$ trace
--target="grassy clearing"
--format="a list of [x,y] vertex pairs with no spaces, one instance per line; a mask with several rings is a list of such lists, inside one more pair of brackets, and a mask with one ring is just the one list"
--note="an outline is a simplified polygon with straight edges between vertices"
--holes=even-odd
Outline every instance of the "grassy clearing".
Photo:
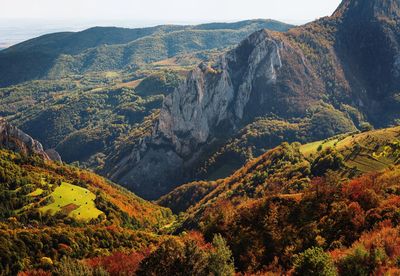
[[358,134],[356,135],[348,136],[337,144],[336,148],[345,156],[346,164],[351,167],[355,167],[362,172],[380,171],[396,163],[395,157],[390,154],[386,155],[379,154],[386,149],[389,144],[399,139],[400,135],[400,127],[395,127],[381,130],[377,130]]
[[331,147],[335,146],[336,143],[338,143],[339,139],[331,139],[333,140],[325,141],[319,141],[303,145],[300,148],[300,150],[303,155],[307,157],[316,153],[317,152],[319,147],[321,146],[323,148],[320,150],[323,150],[329,147]]
[[360,172],[380,171],[396,163],[396,157],[389,154],[382,154],[383,151],[387,150],[389,144],[400,139],[400,127],[379,130],[375,130],[358,134],[344,136],[326,141],[320,141],[303,145],[300,149],[303,154],[307,157],[317,153],[319,147],[322,146],[322,150],[328,147],[335,147],[345,158],[346,164],[350,167],[356,167]]
[[97,218],[102,212],[96,208],[94,201],[96,197],[93,193],[86,189],[78,186],[63,182],[61,186],[57,187],[54,191],[50,196],[54,199],[54,202],[44,207],[40,208],[40,212],[45,213],[55,214],[59,212],[62,212],[71,217],[77,220],[88,221]]
[[107,78],[116,78],[120,76],[120,73],[115,71],[106,71],[108,72],[104,72],[104,76]]

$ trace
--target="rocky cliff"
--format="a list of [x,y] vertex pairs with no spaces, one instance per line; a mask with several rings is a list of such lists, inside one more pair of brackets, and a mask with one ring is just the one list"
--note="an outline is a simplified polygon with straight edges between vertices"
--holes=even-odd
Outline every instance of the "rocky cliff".
[[11,125],[4,119],[0,117],[0,147],[15,151],[20,152],[24,154],[36,154],[42,157],[43,159],[57,161],[61,162],[61,157],[56,151],[52,149],[45,151],[41,143],[33,139],[33,138],[17,128]]
[[253,121],[257,117],[272,114],[284,119],[303,118],[317,105],[328,104],[355,122],[348,109],[354,110],[376,126],[383,126],[394,122],[399,118],[400,104],[400,95],[399,0],[375,0],[367,1],[345,0],[333,15],[291,30],[284,34],[264,30],[254,33],[233,50],[222,56],[215,65],[202,64],[192,72],[174,93],[165,99],[161,113],[151,136],[144,138],[132,152],[123,156],[108,172],[108,177],[130,188],[145,198],[156,198],[182,182],[193,178],[193,169],[204,155],[209,154],[214,145],[229,138],[240,128]]

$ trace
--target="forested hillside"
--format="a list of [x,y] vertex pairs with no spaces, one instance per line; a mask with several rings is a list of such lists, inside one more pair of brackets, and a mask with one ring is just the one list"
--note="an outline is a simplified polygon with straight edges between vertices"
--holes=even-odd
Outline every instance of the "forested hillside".
[[0,150],[1,215],[0,230],[2,234],[0,255],[2,272],[13,274],[22,270],[21,275],[48,275],[52,273],[56,275],[117,275],[125,273],[167,275],[233,275],[233,272],[308,275],[316,270],[324,275],[348,275],[394,273],[398,271],[397,259],[400,253],[398,246],[399,234],[397,214],[400,170],[400,128],[394,128],[337,136],[311,144],[285,143],[255,159],[227,178],[211,182],[196,182],[183,186],[160,200],[160,204],[170,206],[177,212],[182,212],[176,221],[169,210],[150,203],[90,172],[44,159],[39,156],[17,153],[4,149]]
[[209,24],[194,26],[182,26],[166,25],[148,28],[132,29],[109,27],[97,27],[75,33],[70,32],[49,34],[18,44],[0,52],[0,87],[36,79],[65,77],[71,74],[82,74],[89,71],[93,72],[129,69],[134,70],[145,64],[170,58],[178,54],[186,53],[217,48],[224,48],[234,45],[251,33],[260,29],[266,28],[278,31],[284,31],[290,28],[290,25],[270,20],[255,20],[226,24]]
[[334,13],[301,26],[293,26],[271,20],[252,20],[233,23],[215,23],[192,26],[167,25],[137,29],[97,27],[83,31],[48,34],[0,51],[0,276],[58,276],[170,275],[183,276],[284,275],[295,276],[400,275],[400,0],[344,0]]
[[154,199],[186,182],[223,177],[231,173],[252,157],[256,156],[285,140],[292,141],[309,142],[327,138],[333,135],[365,129],[395,126],[399,124],[399,105],[400,69],[398,59],[400,53],[399,4],[397,0],[376,0],[366,1],[346,0],[332,15],[283,32],[264,30],[253,33],[236,47],[223,54],[213,63],[203,63],[191,71],[177,89],[167,96],[151,134],[130,151],[121,153],[106,162],[104,172],[109,178],[131,189],[145,198]]
[[[278,274],[290,271],[295,273],[311,273],[313,266],[328,266],[332,273],[320,275],[335,275],[338,271],[342,275],[359,275],[362,270],[372,274],[397,270],[398,245],[395,241],[399,238],[398,221],[396,215],[398,196],[397,190],[400,183],[400,127],[362,133],[337,136],[329,139],[305,145],[285,143],[250,162],[227,178],[211,182],[196,182],[182,186],[160,199],[158,203],[172,208],[176,213],[181,212],[181,224],[178,228],[178,232],[188,229],[198,229],[208,241],[214,234],[219,233],[226,239],[232,251],[237,269],[243,272],[270,271]],[[375,254],[382,254],[379,261]]]
[[[6,126],[6,131],[0,131],[0,249],[0,271],[2,275],[15,275],[19,271],[36,267],[51,268],[53,264],[63,263],[65,256],[80,259],[107,255],[114,252],[141,250],[163,239],[156,234],[168,232],[168,226],[174,221],[174,217],[169,209],[163,208],[144,200],[115,184],[91,172],[50,160],[39,142],[32,143],[29,136]],[[3,129],[3,122],[0,128]]]
[[[255,30],[266,28],[285,31],[291,26],[279,22],[268,20],[252,20],[234,23],[217,23],[194,26],[162,26],[141,29],[95,28],[76,33],[49,34],[14,46],[8,49],[0,57],[8,60],[0,63],[5,71],[0,75],[5,77],[9,74],[13,77],[18,77],[17,84],[0,88],[0,116],[4,116],[11,122],[37,139],[47,148],[55,148],[67,162],[79,162],[81,166],[102,170],[106,157],[117,154],[121,139],[133,143],[131,133],[140,131],[148,122],[148,117],[155,119],[164,97],[172,92],[191,69],[201,62],[209,62],[217,58],[220,54]],[[41,71],[30,77],[26,76],[32,70]],[[10,68],[21,71],[11,73]],[[20,83],[31,78],[38,79]],[[19,59],[22,63],[15,62],[14,58]],[[8,61],[13,63],[12,67],[8,66]],[[126,53],[121,56],[116,53]],[[160,51],[159,57],[155,52]],[[132,55],[132,60],[127,56]]]

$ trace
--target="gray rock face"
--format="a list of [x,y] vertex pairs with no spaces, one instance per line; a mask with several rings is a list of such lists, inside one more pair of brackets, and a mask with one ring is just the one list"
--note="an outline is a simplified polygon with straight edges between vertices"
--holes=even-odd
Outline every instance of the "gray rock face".
[[59,153],[54,149],[48,149],[46,150],[45,151],[45,152],[51,160],[58,162],[62,162],[62,159]]
[[158,125],[155,131],[152,142],[159,145],[166,139],[172,142],[175,152],[184,157],[191,156],[199,146],[207,142],[217,126],[226,121],[234,128],[237,121],[243,119],[244,110],[249,100],[255,78],[261,77],[257,74],[262,74],[267,84],[276,82],[277,72],[282,66],[280,51],[282,45],[268,36],[267,32],[262,31],[257,33],[244,42],[242,46],[246,44],[253,45],[247,60],[248,65],[247,70],[242,73],[242,81],[235,87],[232,78],[238,60],[238,54],[235,50],[223,56],[218,64],[212,67],[203,64],[193,71],[184,83],[172,94],[166,98],[160,116]]
[[149,199],[154,199],[186,181],[195,179],[195,171],[201,162],[208,157],[218,143],[222,144],[240,129],[258,117],[273,115],[283,119],[296,119],[308,117],[315,106],[325,102],[349,120],[352,120],[343,105],[350,106],[378,127],[398,118],[399,114],[398,106],[392,100],[399,90],[400,84],[400,33],[399,28],[400,0],[344,0],[332,17],[326,18],[292,29],[285,33],[262,31],[254,33],[236,48],[222,56],[214,66],[202,64],[190,73],[185,82],[173,93],[165,99],[158,121],[150,136],[142,140],[133,151],[125,154],[110,165],[112,169],[108,176],[114,181],[131,189],[140,196]]
[[23,153],[24,154],[36,154],[42,157],[43,159],[57,161],[61,162],[61,158],[58,153],[54,150],[44,151],[42,144],[25,133],[17,128],[11,125],[4,119],[0,117],[0,147],[7,148],[7,149]]
[[202,64],[190,73],[187,79],[170,95],[164,101],[158,122],[154,129],[151,137],[144,139],[136,149],[119,163],[110,178],[125,186],[132,189],[139,195],[146,198],[155,198],[169,191],[185,173],[185,169],[191,166],[201,154],[203,148],[214,141],[216,136],[227,135],[237,128],[241,121],[255,84],[258,79],[262,78],[264,84],[273,86],[276,82],[282,63],[280,52],[283,46],[281,42],[272,38],[267,31],[261,31],[254,34],[247,39],[236,49],[222,56],[219,62],[213,66]]

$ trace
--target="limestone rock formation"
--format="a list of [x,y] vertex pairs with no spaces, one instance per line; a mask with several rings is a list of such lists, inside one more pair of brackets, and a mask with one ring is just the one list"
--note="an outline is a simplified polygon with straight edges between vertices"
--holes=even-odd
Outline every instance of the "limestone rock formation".
[[15,151],[20,152],[24,154],[36,154],[42,157],[43,159],[57,161],[61,162],[61,158],[59,154],[54,150],[44,150],[42,144],[24,132],[8,123],[4,118],[0,118],[0,147],[6,148]]
[[376,126],[382,126],[399,119],[400,103],[399,99],[400,83],[400,9],[399,0],[373,0],[367,1],[345,0],[331,17],[324,18],[300,27],[294,28],[283,34],[264,30],[254,33],[234,49],[222,56],[215,65],[202,64],[190,73],[188,77],[177,90],[166,98],[157,123],[153,130],[152,135],[143,139],[133,151],[121,157],[108,174],[114,181],[126,186],[145,198],[156,198],[184,181],[193,179],[193,169],[202,157],[208,154],[215,144],[230,137],[241,127],[251,122],[257,117],[272,114],[284,119],[305,117],[312,107],[324,103],[331,105],[340,113],[345,113],[344,105],[356,110]]

